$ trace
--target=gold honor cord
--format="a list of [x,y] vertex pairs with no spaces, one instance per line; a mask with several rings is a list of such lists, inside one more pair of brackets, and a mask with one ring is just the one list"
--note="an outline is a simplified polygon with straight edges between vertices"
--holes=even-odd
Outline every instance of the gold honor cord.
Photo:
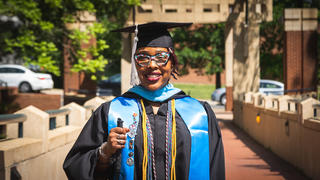
[[[142,115],[142,121],[143,139],[144,152],[143,159],[143,180],[146,180],[147,178],[147,174],[148,156],[148,148],[147,139],[146,120],[147,117],[144,104],[142,99],[140,99],[141,104],[143,112]],[[172,155],[171,174],[171,180],[176,180],[175,166],[176,154],[176,129],[175,110],[175,101],[176,100],[172,99],[171,107],[172,113]]]
[[172,99],[171,107],[172,113],[172,157],[171,174],[171,180],[175,180],[176,178],[175,168],[176,152],[176,129],[175,112],[175,101],[176,100]]
[[142,99],[140,99],[141,104],[143,112],[142,115],[142,122],[143,138],[144,151],[143,160],[143,171],[142,169],[143,176],[143,180],[146,180],[147,176],[147,172],[148,158],[148,149],[147,138],[146,121],[146,113],[144,104]]

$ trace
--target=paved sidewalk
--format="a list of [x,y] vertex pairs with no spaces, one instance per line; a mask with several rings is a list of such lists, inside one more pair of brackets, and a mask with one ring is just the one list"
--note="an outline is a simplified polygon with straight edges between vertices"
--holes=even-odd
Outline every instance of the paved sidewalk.
[[221,128],[223,139],[225,153],[226,169],[226,179],[229,180],[281,180],[285,179],[292,180],[301,180],[308,179],[298,170],[291,165],[281,159],[277,156],[271,152],[267,150],[262,146],[258,144],[244,132],[233,124],[232,121],[233,117],[232,113],[225,112],[223,109],[214,109]]

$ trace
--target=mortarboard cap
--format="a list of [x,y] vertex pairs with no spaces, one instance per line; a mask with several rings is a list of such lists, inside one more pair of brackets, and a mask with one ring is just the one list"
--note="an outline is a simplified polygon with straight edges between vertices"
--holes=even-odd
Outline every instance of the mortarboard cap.
[[132,48],[131,65],[131,75],[130,84],[134,86],[139,85],[140,81],[135,64],[134,56],[136,49],[140,48],[141,47],[160,47],[173,48],[173,43],[172,38],[169,33],[167,29],[178,27],[188,26],[192,24],[193,23],[185,23],[165,22],[151,22],[149,23],[136,25],[120,29],[114,30],[111,32],[120,32],[135,33],[134,43]]
[[141,24],[127,27],[120,29],[114,30],[111,32],[120,32],[135,33],[136,27],[138,27],[138,31],[137,38],[138,36],[137,48],[144,47],[168,47],[172,48],[173,47],[173,43],[172,38],[169,33],[167,29],[178,27],[189,26],[193,23],[186,23],[166,22],[149,22],[151,23]]

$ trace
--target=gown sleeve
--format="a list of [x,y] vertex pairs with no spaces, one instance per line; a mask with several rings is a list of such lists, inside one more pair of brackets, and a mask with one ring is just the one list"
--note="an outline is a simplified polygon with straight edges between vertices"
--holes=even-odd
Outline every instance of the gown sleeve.
[[205,102],[202,102],[203,105],[207,113],[208,117],[208,123],[209,133],[210,145],[209,143],[210,149],[210,179],[213,180],[224,180],[225,178],[225,169],[224,150],[222,140],[221,132],[218,123],[216,119],[216,117],[209,104]]
[[105,179],[106,176],[111,176],[111,168],[102,173],[100,172],[96,172],[95,169],[98,159],[98,149],[102,143],[107,140],[107,116],[109,109],[110,103],[104,103],[94,112],[82,130],[78,138],[74,144],[72,148],[68,154],[64,162],[63,167],[68,179],[73,180],[82,180]]

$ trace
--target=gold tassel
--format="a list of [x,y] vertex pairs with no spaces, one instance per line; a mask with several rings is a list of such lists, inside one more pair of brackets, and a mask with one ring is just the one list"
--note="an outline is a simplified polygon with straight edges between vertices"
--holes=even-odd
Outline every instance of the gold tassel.
[[172,157],[171,174],[171,180],[175,180],[176,178],[175,168],[176,152],[176,128],[175,111],[175,101],[176,100],[172,99],[171,107],[172,113]]
[[140,99],[143,112],[142,117],[142,122],[143,138],[144,153],[143,156],[143,171],[142,169],[143,176],[143,180],[146,180],[147,178],[147,172],[148,156],[148,151],[147,138],[146,121],[146,115],[147,117],[144,105],[142,98],[141,100]]

